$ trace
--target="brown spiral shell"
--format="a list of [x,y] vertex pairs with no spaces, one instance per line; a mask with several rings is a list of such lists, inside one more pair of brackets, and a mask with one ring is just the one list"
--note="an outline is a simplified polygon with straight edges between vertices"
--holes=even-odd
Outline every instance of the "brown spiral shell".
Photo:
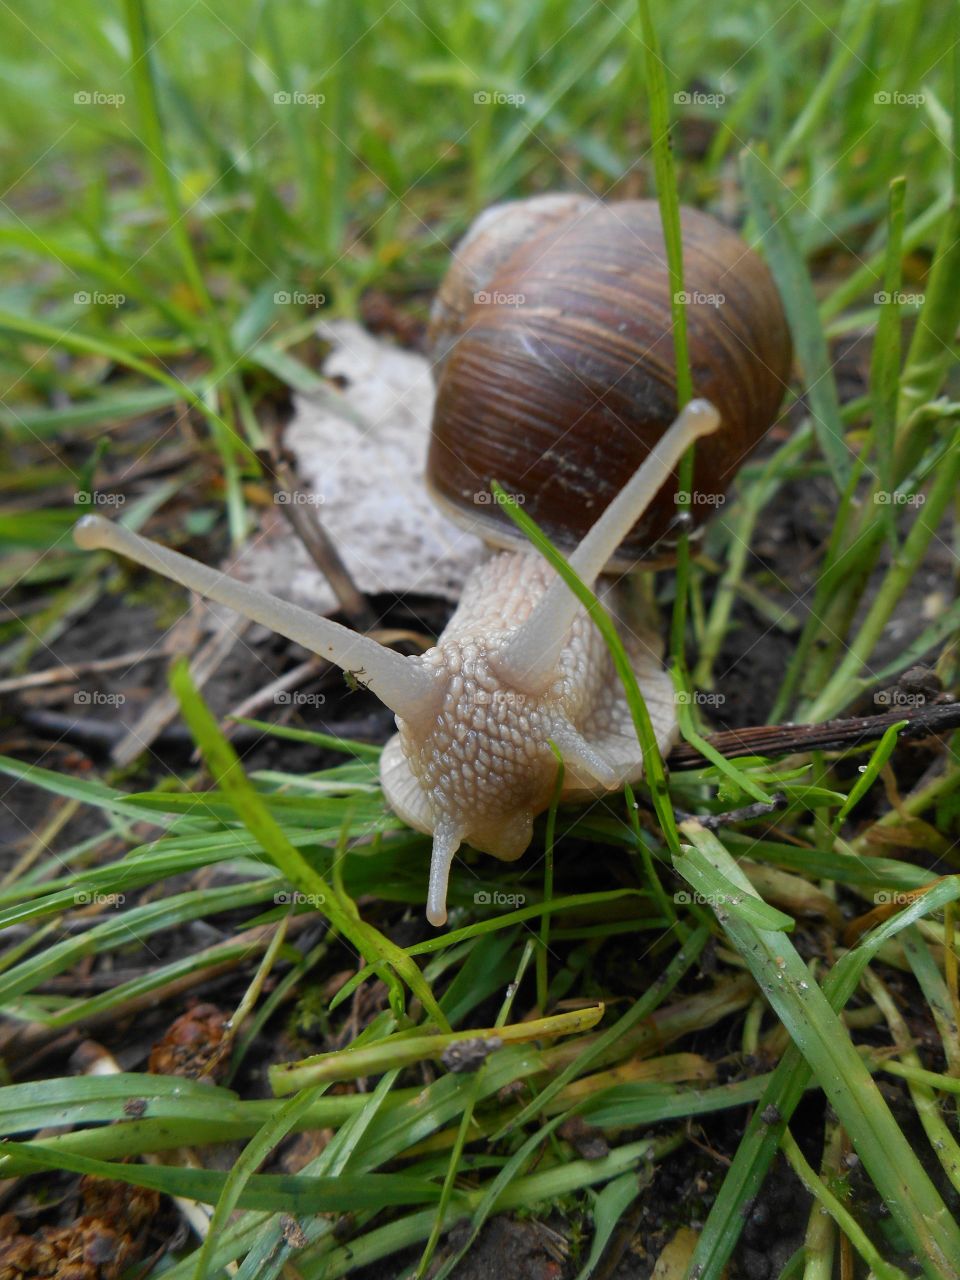
[[[464,243],[442,288],[432,324],[439,380],[427,467],[427,480],[441,507],[497,545],[522,543],[510,519],[489,496],[491,480],[498,480],[559,546],[569,549],[584,535],[675,418],[677,409],[668,270],[658,204],[650,199],[605,204],[576,198],[569,206],[551,206],[534,230],[529,200],[498,208],[516,211],[487,223],[498,243],[492,248],[476,233]],[[687,324],[694,394],[711,400],[722,414],[721,430],[697,444],[691,516],[697,525],[711,513],[739,467],[777,415],[790,372],[793,348],[780,299],[765,262],[735,234],[708,215],[686,207],[681,211]],[[677,532],[675,483],[664,487],[623,544],[611,567],[668,561]]]
[[595,203],[590,197],[566,193],[549,193],[520,200],[494,204],[479,214],[457,246],[431,307],[429,341],[434,364],[434,376],[438,381],[447,356],[463,332],[476,295],[486,290],[494,275],[520,244],[562,226],[575,214],[584,212]]

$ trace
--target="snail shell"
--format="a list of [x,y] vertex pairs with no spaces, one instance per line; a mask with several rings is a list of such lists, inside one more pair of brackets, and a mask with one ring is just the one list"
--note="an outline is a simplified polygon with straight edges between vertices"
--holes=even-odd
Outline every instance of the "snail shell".
[[457,246],[432,304],[428,340],[434,365],[434,378],[438,381],[447,357],[466,327],[468,314],[475,302],[476,295],[488,290],[491,280],[518,245],[562,227],[575,215],[583,213],[595,203],[590,197],[564,193],[551,193],[522,200],[505,202],[491,206],[479,214]]
[[[677,411],[670,282],[658,204],[650,199],[606,204],[575,197],[542,197],[495,208],[469,233],[442,288],[432,325],[439,381],[427,467],[427,481],[440,507],[497,546],[521,545],[512,523],[496,503],[477,504],[476,496],[498,480],[562,549],[575,546],[661,437]],[[733,232],[708,215],[685,207],[681,212],[688,337],[694,393],[711,401],[721,413],[722,430],[699,443],[691,515],[696,526],[710,514],[745,458],[776,418],[789,375],[793,350],[779,295],[764,261]],[[666,484],[620,547],[609,568],[669,561],[677,533],[675,484]]]

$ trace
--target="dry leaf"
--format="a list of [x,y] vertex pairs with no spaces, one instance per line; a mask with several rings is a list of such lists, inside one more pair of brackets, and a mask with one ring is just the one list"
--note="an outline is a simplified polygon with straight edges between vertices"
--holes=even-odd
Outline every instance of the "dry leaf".
[[[346,412],[338,414],[329,404],[302,394],[295,395],[295,415],[285,431],[284,444],[293,456],[302,489],[337,546],[357,586],[365,593],[426,594],[457,601],[467,574],[483,556],[483,543],[442,516],[428,497],[423,478],[434,392],[428,359],[374,337],[353,321],[340,320],[319,326],[319,334],[333,345],[322,371],[341,385]],[[231,571],[255,584],[320,613],[336,611],[334,595],[279,511],[235,561]]]

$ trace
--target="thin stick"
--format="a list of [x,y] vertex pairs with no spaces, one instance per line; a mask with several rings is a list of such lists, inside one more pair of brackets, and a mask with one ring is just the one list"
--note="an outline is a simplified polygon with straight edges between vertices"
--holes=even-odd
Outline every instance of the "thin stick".
[[356,585],[334,542],[316,514],[315,507],[302,501],[302,492],[290,465],[283,459],[272,457],[266,461],[276,483],[275,498],[284,515],[335,594],[340,608],[356,630],[369,633],[377,624],[377,620],[367,600]]
[[[225,735],[230,739],[240,730],[240,725],[232,722],[241,718],[255,716],[259,711],[273,703],[278,694],[287,693],[318,675],[329,665],[317,658],[309,658],[260,688],[231,709],[223,718]],[[194,752],[193,761],[199,760],[199,749]]]
[[[891,725],[907,721],[900,738],[923,737],[960,727],[960,703],[935,704],[901,709],[879,715],[837,719],[818,724],[753,726],[716,733],[707,739],[708,743],[724,756],[759,755],[782,755],[815,750],[841,750],[864,744],[880,737]],[[701,768],[707,763],[706,757],[687,743],[680,743],[670,754],[667,763],[674,769]]]
[[20,691],[26,689],[73,682],[79,677],[137,665],[142,661],[163,659],[170,656],[166,649],[156,647],[148,649],[143,649],[103,659],[65,665],[6,679],[0,681],[0,694]]
[[34,838],[21,857],[0,880],[0,889],[4,889],[18,882],[34,864],[42,854],[48,852],[52,841],[75,815],[82,803],[77,799],[67,801],[56,811],[51,819]]

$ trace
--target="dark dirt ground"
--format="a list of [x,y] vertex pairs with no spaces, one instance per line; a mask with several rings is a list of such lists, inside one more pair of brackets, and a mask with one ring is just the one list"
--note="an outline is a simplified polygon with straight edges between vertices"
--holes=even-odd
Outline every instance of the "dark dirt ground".
[[[107,774],[109,747],[166,688],[167,658],[84,681],[104,695],[124,695],[124,705],[77,706],[72,685],[7,697],[0,705],[0,752],[81,777]],[[596,1273],[598,1280],[646,1280],[660,1251],[679,1227],[703,1222],[749,1117],[743,1109],[706,1117],[690,1131],[690,1142],[664,1161],[621,1225],[608,1259]],[[577,1273],[574,1243],[589,1239],[589,1222],[572,1206],[569,1214],[504,1216],[491,1222],[457,1275],[460,1280],[563,1280]],[[765,572],[774,598],[781,598],[775,583],[787,583],[805,601],[813,585],[816,560],[832,517],[833,490],[825,478],[789,486],[764,517],[749,572]],[[739,599],[715,687],[726,697],[716,729],[765,723],[794,641]],[[169,592],[138,575],[134,600],[108,593],[57,640],[52,653],[39,649],[29,669],[116,655],[153,644],[170,626]],[[772,1280],[803,1241],[809,1198],[781,1158],[754,1203],[730,1272],[731,1280]],[[247,977],[232,973],[141,1014],[127,1024],[93,1029],[125,1069],[144,1070],[151,1048],[197,999],[229,1011],[244,990]],[[261,717],[381,743],[392,731],[391,716],[370,695],[347,692],[337,673],[303,687],[326,697],[321,716],[288,705],[259,711]],[[262,632],[250,632],[206,685],[204,694],[214,711],[225,715],[268,680],[304,658],[295,646]],[[0,785],[0,873],[17,859],[61,805],[39,790],[5,780]],[[289,1005],[274,1021],[235,1085],[246,1096],[266,1096],[266,1064],[329,1046],[322,1029],[309,1041]],[[174,720],[140,760],[125,771],[120,786],[138,790],[195,769],[185,728]],[[339,759],[313,747],[242,733],[235,740],[248,769],[316,770]],[[19,1194],[7,1204],[0,1188],[0,1212],[18,1210],[22,1231],[70,1218],[76,1210],[76,1188],[70,1178],[52,1179],[64,1199],[40,1205]],[[73,1033],[34,1047],[18,1060],[19,1079],[65,1074],[81,1036]],[[730,1077],[753,1073],[757,1064],[739,1060],[740,1026],[728,1021],[682,1046],[728,1064]],[[810,1094],[797,1112],[792,1130],[814,1166],[819,1160],[825,1116],[821,1095]],[[239,916],[196,925],[190,937],[160,935],[152,945],[159,958],[225,937],[243,921]],[[899,611],[904,618],[916,617],[922,597],[945,583],[950,556],[934,554]],[[81,807],[49,844],[56,851],[103,830],[103,818]],[[862,392],[868,352],[851,343],[841,362],[841,393],[844,400]],[[415,616],[440,631],[449,608],[434,601],[417,600],[410,614],[395,606],[386,624],[405,628]],[[177,1235],[176,1217],[163,1207],[143,1241],[144,1257]],[[366,1280],[392,1280],[420,1255],[415,1252],[361,1273]],[[198,537],[183,549],[212,564],[227,551],[216,539]],[[123,975],[82,966],[72,991],[121,980]],[[903,1124],[916,1127],[915,1114],[898,1085],[883,1085]],[[377,922],[405,944],[421,926],[408,919]],[[919,772],[930,756],[922,746],[904,746],[906,775]],[[557,874],[565,888],[583,860],[560,850]],[[316,977],[321,984],[354,965],[345,950]],[[930,1028],[915,1028],[929,1066],[939,1067]],[[189,492],[178,496],[167,514],[173,527],[179,507],[194,500]],[[805,954],[816,954],[820,943],[812,931],[800,939]],[[457,1226],[437,1256],[458,1245]],[[693,974],[682,989],[696,991],[703,978]],[[870,1207],[873,1195],[861,1184],[857,1194]],[[220,1150],[216,1163],[228,1165],[233,1152]],[[906,980],[889,973],[894,988]],[[802,621],[803,601],[793,607]],[[163,536],[162,518],[152,526]],[[209,477],[196,479],[198,492]]]

